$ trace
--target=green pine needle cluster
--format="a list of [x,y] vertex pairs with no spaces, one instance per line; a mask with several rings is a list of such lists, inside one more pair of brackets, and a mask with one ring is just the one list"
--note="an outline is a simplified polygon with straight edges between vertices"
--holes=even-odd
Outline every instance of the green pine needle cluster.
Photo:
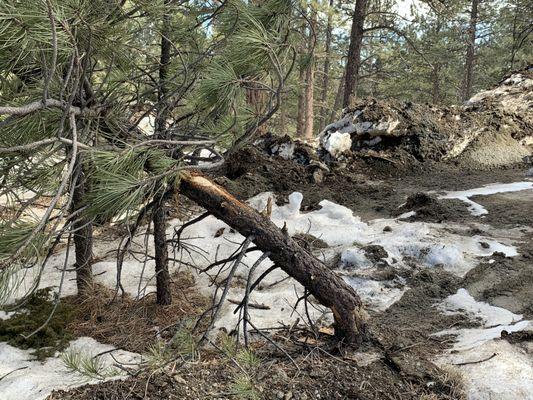
[[[168,182],[176,177],[178,162],[155,150],[140,150],[132,149],[120,153],[99,151],[91,153],[86,159],[87,173],[90,180],[89,185],[90,190],[86,198],[86,215],[101,223],[108,221],[116,217],[128,219],[137,213],[141,207],[158,194],[164,191]],[[158,176],[175,169],[175,173],[158,179]]]

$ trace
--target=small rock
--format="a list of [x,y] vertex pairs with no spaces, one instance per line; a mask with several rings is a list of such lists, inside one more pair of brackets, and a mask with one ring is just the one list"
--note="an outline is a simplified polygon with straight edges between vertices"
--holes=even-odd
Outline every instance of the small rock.
[[276,391],[276,395],[275,393],[277,399],[282,400],[284,399],[284,393],[281,391],[280,390]]
[[392,228],[390,226],[386,226],[383,228],[383,232],[392,232]]
[[528,177],[533,177],[533,167],[531,168],[526,172],[525,176]]
[[187,381],[182,377],[178,375],[174,375],[173,377],[176,382],[180,384],[184,384],[183,385],[187,384]]
[[323,171],[319,169],[318,169],[312,173],[314,183],[319,184],[321,184],[322,183],[324,178]]
[[479,242],[480,246],[485,249],[489,249],[490,248],[490,244],[486,242]]
[[293,395],[292,391],[287,391],[289,392],[285,393],[284,400],[289,400],[293,399]]

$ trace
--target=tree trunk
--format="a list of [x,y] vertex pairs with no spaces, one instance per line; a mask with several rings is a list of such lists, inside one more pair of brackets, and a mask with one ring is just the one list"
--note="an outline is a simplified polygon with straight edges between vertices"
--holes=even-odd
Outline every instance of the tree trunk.
[[359,79],[359,72],[361,61],[361,53],[364,31],[364,20],[365,22],[367,0],[356,0],[352,21],[350,37],[350,41],[347,59],[344,90],[343,108],[353,105],[356,95]]
[[[168,248],[166,240],[166,217],[163,199],[161,196],[153,210],[152,219],[154,227],[155,265],[157,297],[157,304],[164,305],[169,305],[172,301],[170,285],[170,278],[168,264]],[[155,124],[155,136],[163,140],[166,136],[166,128],[168,113],[167,105],[168,101],[167,97],[168,93],[168,72],[170,60],[171,44],[169,37],[171,31],[170,26],[170,16],[168,8],[170,4],[171,0],[165,0],[165,13],[163,16],[163,23],[160,50],[159,83],[158,94],[158,109]]]
[[468,33],[467,51],[466,53],[464,74],[462,96],[462,100],[465,101],[469,99],[472,95],[473,77],[473,73],[475,58],[475,45],[477,25],[478,15],[478,8],[479,0],[472,0],[472,5],[470,15],[470,19]]
[[298,96],[297,118],[296,123],[296,133],[297,137],[303,137],[305,118],[305,69],[303,63],[299,69],[299,74],[298,81],[300,84]]
[[155,259],[156,285],[157,290],[156,295],[156,302],[160,305],[170,305],[172,302],[172,297],[170,287],[171,280],[168,268],[168,246],[166,238],[166,218],[165,209],[161,198],[158,205],[154,209],[152,220],[153,220],[154,230]]
[[334,104],[330,114],[329,119],[330,120],[325,123],[331,122],[336,120],[336,116],[338,111],[341,107],[341,106],[343,99],[344,87],[346,70],[343,70],[343,73],[339,81],[338,88],[335,98]]
[[432,103],[435,104],[439,104],[441,96],[440,91],[440,67],[441,67],[439,63],[435,63],[431,71],[432,93]]
[[314,35],[316,31],[316,12],[312,6],[310,22],[311,24],[309,38],[308,42],[309,44],[308,58],[309,58],[305,76],[306,83],[305,90],[305,113],[304,132],[303,136],[310,142],[314,136],[314,86],[315,64],[314,56],[315,50],[315,40]]
[[325,56],[323,70],[323,76],[321,94],[321,109],[319,125],[319,131],[323,130],[325,126],[329,108],[328,107],[329,78],[329,74],[331,61],[331,53],[332,31],[332,14],[331,14],[334,3],[334,0],[330,0],[327,20],[326,33],[325,52]]
[[[78,294],[81,294],[92,288],[93,280],[92,268],[93,256],[92,250],[93,246],[93,226],[90,220],[83,218],[79,218],[73,225],[74,232],[73,237],[75,249],[76,262],[75,260],[76,280]],[[85,198],[85,194],[87,190],[87,182],[85,174],[83,170],[81,155],[77,162],[79,170],[79,176],[73,191],[73,209],[76,211],[81,207]]]
[[222,188],[201,175],[194,173],[182,173],[180,193],[186,196],[238,231],[246,237],[253,236],[255,245],[264,252],[271,252],[269,258],[279,267],[305,287],[320,303],[332,310],[335,322],[335,333],[339,339],[348,344],[359,344],[364,339],[366,314],[363,309],[361,300],[353,288],[321,262],[299,245],[272,222],[247,205],[239,201]]
[[287,134],[287,98],[286,96],[283,92],[281,95],[280,116],[279,128],[282,135]]

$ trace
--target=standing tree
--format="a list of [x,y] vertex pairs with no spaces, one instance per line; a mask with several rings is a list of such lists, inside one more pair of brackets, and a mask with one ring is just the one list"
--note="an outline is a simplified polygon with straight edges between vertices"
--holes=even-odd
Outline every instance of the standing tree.
[[464,102],[472,96],[473,78],[475,58],[476,36],[478,20],[478,7],[481,0],[472,0],[471,4],[469,24],[467,32],[467,47],[464,66],[464,74],[462,86],[462,92],[461,97]]

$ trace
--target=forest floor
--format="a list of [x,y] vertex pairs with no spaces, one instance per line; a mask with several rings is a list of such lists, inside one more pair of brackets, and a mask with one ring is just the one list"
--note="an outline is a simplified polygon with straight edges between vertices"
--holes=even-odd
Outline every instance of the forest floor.
[[[369,317],[367,339],[358,349],[340,347],[333,340],[329,317],[323,311],[311,313],[317,325],[306,324],[301,307],[293,316],[289,307],[278,305],[276,298],[295,290],[294,284],[283,286],[269,295],[258,293],[255,302],[265,306],[252,312],[267,339],[253,333],[252,353],[230,348],[225,334],[235,325],[229,311],[223,313],[211,346],[203,350],[194,349],[160,369],[154,368],[121,380],[97,381],[65,391],[54,391],[47,399],[300,399],[530,399],[533,388],[533,227],[533,179],[526,177],[527,166],[486,171],[468,170],[446,163],[425,163],[402,169],[382,160],[357,160],[326,172],[319,184],[303,165],[277,157],[270,157],[254,149],[244,149],[230,165],[225,177],[216,180],[241,199],[257,198],[252,204],[261,210],[265,202],[264,192],[272,192],[277,202],[272,219],[281,224],[284,219],[293,222],[294,229],[306,239],[306,244],[357,289],[367,306]],[[136,353],[153,352],[153,345],[162,337],[160,328],[199,314],[208,304],[201,278],[184,272],[175,275],[175,304],[163,311],[153,306],[153,295],[138,301],[126,296],[126,302],[111,308],[94,306],[95,298],[73,316],[69,314],[68,339],[90,336],[102,343]],[[225,224],[206,221],[212,242]],[[98,305],[106,304],[112,294],[101,288]],[[98,241],[107,242],[114,232],[101,232]],[[223,234],[228,242],[234,238],[228,228]],[[5,378],[16,385],[17,372]],[[237,287],[227,298],[237,300]],[[299,191],[304,198],[290,195]],[[463,191],[484,188],[470,193]]]
[[[326,174],[318,186],[303,167],[291,161],[268,157],[254,150],[246,150],[227,177],[217,180],[240,198],[249,198],[266,191],[275,192],[278,205],[286,204],[291,193],[298,191],[303,194],[301,211],[310,212],[320,209],[319,202],[326,199],[348,208],[364,222],[393,219],[406,212],[416,211],[399,217],[404,224],[438,224],[446,231],[479,241],[480,249],[493,246],[489,239],[499,240],[516,249],[516,255],[490,250],[458,273],[439,263],[424,267],[415,256],[398,269],[384,262],[376,269],[366,272],[365,277],[384,282],[401,281],[404,287],[389,307],[369,307],[369,339],[358,349],[340,349],[335,345],[327,327],[315,330],[309,327],[284,324],[267,331],[272,343],[256,335],[252,348],[258,359],[249,365],[245,359],[245,376],[234,360],[240,360],[224,351],[204,350],[192,362],[177,362],[157,373],[145,373],[120,381],[112,381],[52,394],[49,399],[199,399],[254,398],[277,399],[529,399],[533,389],[532,373],[533,329],[529,322],[533,317],[533,190],[526,190],[470,196],[471,200],[485,208],[486,214],[472,215],[463,199],[439,199],[415,194],[463,191],[497,183],[533,182],[525,176],[525,167],[487,171],[463,170],[448,164],[425,164],[408,170],[392,168],[385,162],[362,161]],[[366,289],[362,288],[364,300],[369,301],[387,291],[382,288],[365,298]],[[383,247],[378,246],[366,252],[367,259],[380,252]],[[359,278],[357,271],[350,271],[352,277]]]

